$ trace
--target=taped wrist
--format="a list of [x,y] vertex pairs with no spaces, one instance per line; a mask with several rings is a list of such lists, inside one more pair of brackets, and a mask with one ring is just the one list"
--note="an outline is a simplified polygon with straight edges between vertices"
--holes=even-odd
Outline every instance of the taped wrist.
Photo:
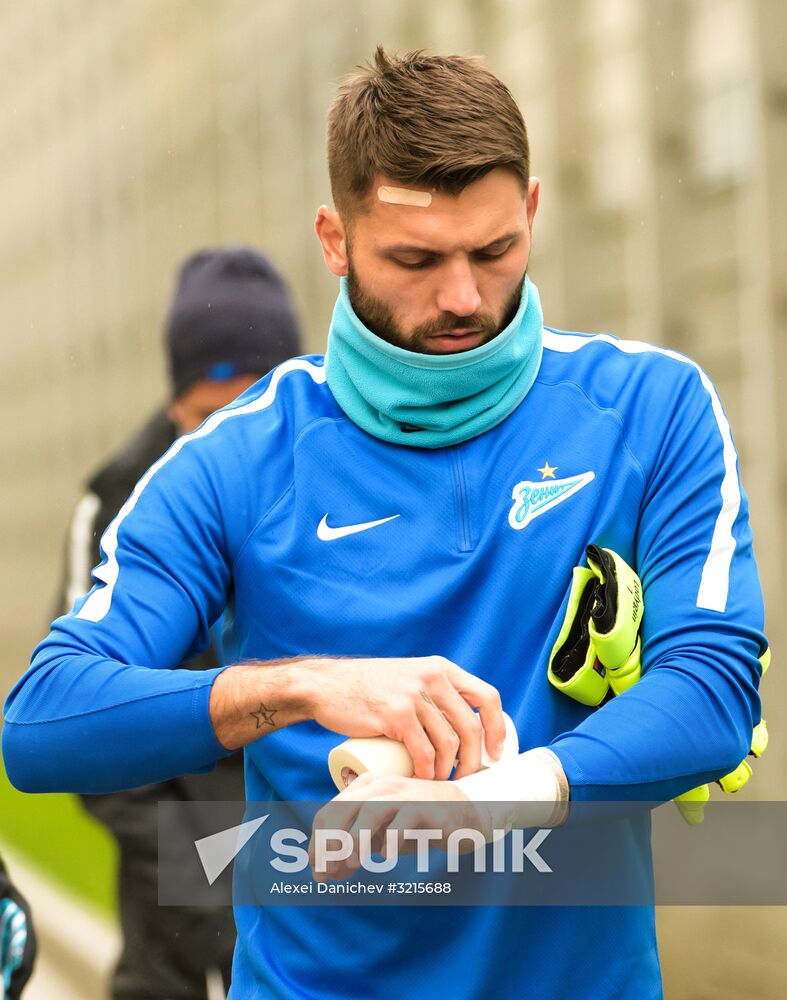
[[456,780],[457,787],[475,804],[486,821],[484,825],[487,839],[492,839],[492,832],[502,830],[507,832],[514,828],[559,826],[566,820],[569,807],[569,786],[559,758],[549,749],[542,746],[497,763],[485,770]]

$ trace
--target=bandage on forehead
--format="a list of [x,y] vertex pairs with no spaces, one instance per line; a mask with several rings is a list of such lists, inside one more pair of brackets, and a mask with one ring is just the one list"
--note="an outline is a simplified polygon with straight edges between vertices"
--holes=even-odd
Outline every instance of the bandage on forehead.
[[432,200],[432,195],[427,191],[421,191],[405,188],[384,185],[378,187],[377,191],[378,199],[384,203],[417,207],[430,207]]

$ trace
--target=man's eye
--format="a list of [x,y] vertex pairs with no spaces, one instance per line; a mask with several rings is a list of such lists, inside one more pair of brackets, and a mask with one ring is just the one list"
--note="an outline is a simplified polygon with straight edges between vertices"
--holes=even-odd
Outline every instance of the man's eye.
[[415,262],[406,261],[395,259],[395,263],[399,266],[409,270],[416,270],[423,269],[430,266],[435,262],[430,258],[426,258]]
[[498,259],[505,255],[510,248],[510,244],[501,250],[497,250],[493,252],[487,251],[478,251],[475,256],[480,260],[493,260]]

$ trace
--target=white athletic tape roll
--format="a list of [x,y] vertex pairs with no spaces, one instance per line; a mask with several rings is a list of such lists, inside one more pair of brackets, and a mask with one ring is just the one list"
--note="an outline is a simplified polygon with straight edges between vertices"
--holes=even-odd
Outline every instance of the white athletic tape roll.
[[[383,736],[365,738],[351,738],[332,749],[328,757],[328,764],[331,776],[337,788],[341,791],[361,774],[369,772],[382,775],[394,775],[412,778],[414,771],[412,760],[404,744]],[[517,756],[519,750],[518,736],[511,718],[503,712],[506,731],[502,760]],[[493,764],[482,744],[482,770]]]

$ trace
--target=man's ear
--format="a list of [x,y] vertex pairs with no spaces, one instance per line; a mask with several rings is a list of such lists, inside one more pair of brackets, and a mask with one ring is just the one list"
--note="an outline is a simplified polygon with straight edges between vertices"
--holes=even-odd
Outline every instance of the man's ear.
[[536,177],[530,177],[528,184],[528,191],[526,200],[526,204],[528,227],[532,236],[532,230],[535,216],[538,206],[540,191],[540,180]]
[[314,225],[316,234],[321,244],[326,265],[331,272],[339,277],[346,276],[348,272],[347,239],[344,225],[338,213],[323,204],[318,210]]
[[176,427],[179,435],[181,432],[181,424],[183,417],[183,406],[179,399],[175,398],[170,401],[167,406],[166,413],[168,418]]

